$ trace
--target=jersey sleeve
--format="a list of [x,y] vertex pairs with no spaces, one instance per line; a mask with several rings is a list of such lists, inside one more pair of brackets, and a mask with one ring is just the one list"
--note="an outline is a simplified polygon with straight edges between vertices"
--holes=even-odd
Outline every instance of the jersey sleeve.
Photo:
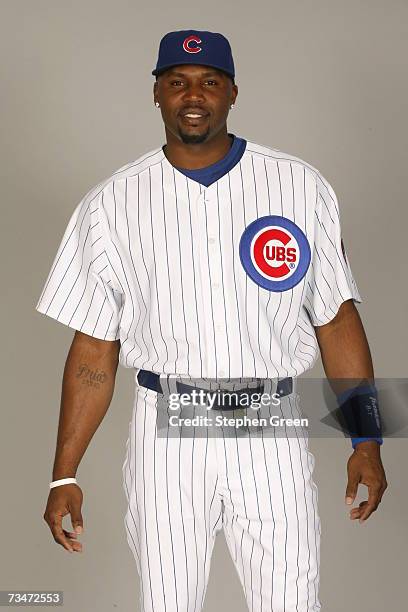
[[342,236],[338,201],[332,186],[320,174],[317,178],[317,197],[315,215],[314,241],[311,257],[310,272],[307,283],[304,305],[314,326],[324,325],[333,319],[344,301],[351,299],[361,304],[362,298],[352,273]]
[[122,303],[122,294],[113,288],[108,257],[106,251],[102,224],[99,218],[99,198],[87,195],[78,204],[70,218],[35,308],[39,312],[48,316],[74,329],[99,339],[108,340],[115,340],[119,338],[120,318]]

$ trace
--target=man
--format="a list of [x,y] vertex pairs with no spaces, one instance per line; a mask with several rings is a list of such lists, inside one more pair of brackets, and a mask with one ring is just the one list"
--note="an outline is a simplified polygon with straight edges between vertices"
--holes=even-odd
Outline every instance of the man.
[[[70,220],[36,308],[76,330],[64,371],[60,420],[51,491],[44,516],[57,542],[70,552],[83,550],[76,534],[82,532],[82,491],[74,479],[80,460],[111,402],[118,363],[135,370],[135,399],[123,470],[123,485],[129,504],[124,523],[141,580],[141,606],[143,610],[201,610],[204,599],[216,532],[223,528],[250,610],[301,612],[321,610],[318,596],[320,533],[316,486],[312,478],[314,459],[303,435],[253,437],[163,436],[158,425],[159,401],[178,376],[193,380],[262,379],[279,397],[282,414],[298,414],[295,379],[314,364],[320,351],[326,375],[331,381],[354,380],[373,382],[373,367],[364,330],[354,302],[362,302],[341,239],[338,203],[332,187],[313,166],[294,156],[229,134],[226,121],[238,94],[230,45],[222,34],[191,30],[170,33],[163,37],[155,70],[154,103],[160,108],[167,142],[117,171],[82,198]],[[365,521],[377,507],[387,484],[380,456],[381,437],[353,437],[354,451],[349,460],[346,504],[354,501],[359,482],[368,486],[369,499],[350,511],[350,519]],[[334,383],[338,396],[360,397],[353,389]],[[70,513],[74,532],[62,529],[62,517]],[[268,116],[268,104],[262,103],[263,112]]]

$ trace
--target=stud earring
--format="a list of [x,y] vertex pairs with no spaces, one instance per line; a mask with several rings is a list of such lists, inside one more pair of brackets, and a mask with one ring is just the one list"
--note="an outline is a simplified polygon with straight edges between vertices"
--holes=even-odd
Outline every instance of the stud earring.
[[156,101],[155,104],[155,105],[158,109],[160,105],[158,101]]
[[234,108],[234,104],[231,104],[230,107],[232,110]]

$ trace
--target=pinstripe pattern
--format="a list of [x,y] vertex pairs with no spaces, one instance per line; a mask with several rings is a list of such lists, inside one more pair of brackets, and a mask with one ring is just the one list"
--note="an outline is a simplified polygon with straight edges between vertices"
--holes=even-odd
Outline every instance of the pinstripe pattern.
[[[121,168],[89,192],[78,204],[69,220],[36,307],[38,311],[96,338],[120,341],[119,361],[125,368],[141,368],[169,375],[197,378],[297,377],[314,365],[319,353],[314,327],[331,321],[344,300],[362,301],[346,255],[342,252],[339,206],[333,188],[317,169],[298,157],[249,141],[240,162],[207,188],[172,167],[160,147]],[[320,521],[317,509],[317,488],[313,480],[314,459],[304,432],[289,437],[157,437],[157,397],[154,392],[137,386],[123,469],[123,486],[129,504],[125,519],[127,538],[141,578],[140,607],[145,612],[199,612],[203,605],[216,533],[223,530],[251,612],[318,612]],[[292,288],[279,292],[267,291],[246,274],[239,257],[239,241],[245,229],[255,220],[266,215],[280,215],[295,223],[305,233],[311,249],[311,261],[305,276]],[[281,403],[282,414],[292,418],[301,412],[295,392]]]
[[[317,488],[312,477],[315,461],[308,448],[308,440],[303,430],[297,427],[295,436],[277,437],[275,433],[256,437],[225,437],[223,430],[199,437],[158,436],[156,428],[157,410],[157,393],[136,385],[134,407],[123,468],[123,484],[128,506],[124,521],[129,545],[134,555],[141,578],[140,608],[143,612],[180,611],[196,612],[202,609],[209,577],[211,557],[217,533],[223,531],[244,592],[250,612],[317,612],[322,608],[318,597],[321,521],[317,511]],[[297,393],[284,397],[276,413],[269,406],[261,416],[302,417]],[[267,381],[265,391],[272,393]],[[169,392],[174,390],[170,379]]]
[[[246,151],[238,164],[206,189],[171,166],[160,147],[119,170],[88,193],[77,206],[69,221],[37,305],[37,310],[89,335],[108,340],[121,339],[120,362],[124,367],[149,369],[161,373],[195,377],[297,376],[312,366],[319,354],[313,327],[331,321],[343,301],[351,298],[362,301],[348,263],[342,255],[338,201],[331,186],[317,170],[302,160],[267,147],[248,142]],[[254,219],[270,214],[282,215],[295,222],[305,232],[312,250],[312,260],[307,273],[299,284],[285,292],[271,292],[255,284],[246,274],[239,259],[238,244],[244,230]]]

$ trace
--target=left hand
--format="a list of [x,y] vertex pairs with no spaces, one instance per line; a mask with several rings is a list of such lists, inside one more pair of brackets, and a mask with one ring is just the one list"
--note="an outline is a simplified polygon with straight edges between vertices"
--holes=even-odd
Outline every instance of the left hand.
[[385,474],[380,455],[380,446],[375,440],[371,441],[360,442],[356,447],[347,464],[348,480],[346,491],[346,504],[351,505],[357,494],[358,485],[361,483],[368,487],[368,500],[361,502],[358,507],[354,508],[350,511],[350,520],[359,519],[359,523],[363,523],[377,508],[387,487],[387,483]]

